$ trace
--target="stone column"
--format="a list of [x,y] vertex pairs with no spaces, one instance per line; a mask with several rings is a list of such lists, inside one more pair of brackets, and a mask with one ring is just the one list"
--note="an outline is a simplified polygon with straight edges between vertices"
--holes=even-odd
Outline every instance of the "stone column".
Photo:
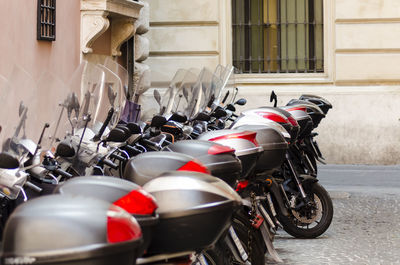
[[135,55],[134,78],[134,85],[135,89],[139,85],[139,81],[141,86],[150,86],[150,67],[144,62],[149,56],[149,40],[146,36],[149,29],[149,16],[150,12],[149,3],[146,1],[140,3],[144,4],[142,10],[141,8],[139,19],[135,21],[134,25],[136,34],[135,35]]

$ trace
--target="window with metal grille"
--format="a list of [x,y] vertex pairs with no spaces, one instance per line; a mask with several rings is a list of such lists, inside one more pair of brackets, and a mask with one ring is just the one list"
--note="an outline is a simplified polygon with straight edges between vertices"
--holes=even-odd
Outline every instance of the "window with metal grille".
[[40,40],[54,41],[56,36],[56,0],[38,0],[37,15],[37,39]]
[[233,57],[233,65],[238,68],[240,73],[314,73],[323,72],[324,68],[323,33],[323,0],[232,0]]

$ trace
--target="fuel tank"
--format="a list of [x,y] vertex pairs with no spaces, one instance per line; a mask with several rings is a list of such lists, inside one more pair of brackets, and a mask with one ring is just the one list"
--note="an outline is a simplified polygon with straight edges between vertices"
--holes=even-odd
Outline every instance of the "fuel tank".
[[221,179],[233,188],[235,185],[237,180],[240,178],[242,169],[241,161],[236,157],[234,149],[214,142],[197,140],[185,140],[183,141],[178,141],[163,148],[163,151],[168,151],[181,153],[189,155],[200,161],[210,172],[210,174]]
[[99,176],[88,176],[82,177],[73,178],[60,185],[53,192],[66,195],[82,195],[104,200],[120,207],[135,217],[141,227],[143,234],[143,242],[138,251],[138,255],[141,256],[150,244],[154,228],[158,222],[158,216],[156,213],[157,205],[155,199],[150,194],[146,192],[139,186],[129,181],[113,177]]
[[256,139],[258,143],[263,149],[262,154],[258,160],[255,169],[255,173],[269,173],[278,168],[279,168],[285,159],[286,152],[288,148],[288,144],[285,140],[281,133],[272,127],[270,127],[263,125],[244,125],[236,128],[239,129],[247,129],[256,132]]
[[246,178],[250,176],[254,170],[258,159],[261,154],[262,154],[263,150],[256,140],[256,132],[248,130],[242,130],[224,129],[222,130],[211,131],[201,134],[198,138],[198,140],[205,140],[218,143],[229,147],[235,149],[235,155],[241,160],[242,168],[242,173],[241,178]]
[[18,207],[9,218],[5,227],[1,252],[1,264],[31,264],[76,265],[110,265],[115,264],[130,265],[136,263],[137,250],[142,242],[140,226],[133,217],[122,209],[104,201],[89,197],[66,195],[50,195],[31,200]]

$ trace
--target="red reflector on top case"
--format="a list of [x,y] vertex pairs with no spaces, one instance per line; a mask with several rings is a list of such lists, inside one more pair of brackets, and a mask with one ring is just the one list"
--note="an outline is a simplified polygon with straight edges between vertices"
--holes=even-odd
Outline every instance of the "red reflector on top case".
[[134,218],[120,208],[112,205],[107,213],[107,239],[109,243],[115,243],[129,241],[139,239],[142,235],[142,233],[139,225]]
[[235,151],[235,150],[227,146],[219,145],[212,145],[208,150],[208,154],[213,155],[215,155],[227,153],[234,153]]
[[191,160],[184,165],[178,169],[176,170],[179,171],[191,171],[203,173],[209,174],[210,172],[206,167],[199,162],[198,162]]
[[158,207],[153,196],[148,193],[142,189],[137,189],[139,190],[134,190],[129,193],[112,204],[120,207],[126,211],[131,214],[152,215]]
[[209,141],[210,141],[229,140],[230,139],[242,139],[247,140],[253,143],[254,145],[259,146],[258,142],[256,140],[256,132],[249,131],[245,131],[243,132],[236,133],[224,135],[209,139]]

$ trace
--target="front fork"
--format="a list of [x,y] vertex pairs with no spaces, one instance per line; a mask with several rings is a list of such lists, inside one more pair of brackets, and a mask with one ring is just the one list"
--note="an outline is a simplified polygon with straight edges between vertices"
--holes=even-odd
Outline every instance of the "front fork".
[[303,200],[307,200],[307,196],[305,192],[301,182],[298,174],[295,169],[289,153],[288,151],[286,154],[286,163],[292,176],[292,178],[295,182],[301,196]]

